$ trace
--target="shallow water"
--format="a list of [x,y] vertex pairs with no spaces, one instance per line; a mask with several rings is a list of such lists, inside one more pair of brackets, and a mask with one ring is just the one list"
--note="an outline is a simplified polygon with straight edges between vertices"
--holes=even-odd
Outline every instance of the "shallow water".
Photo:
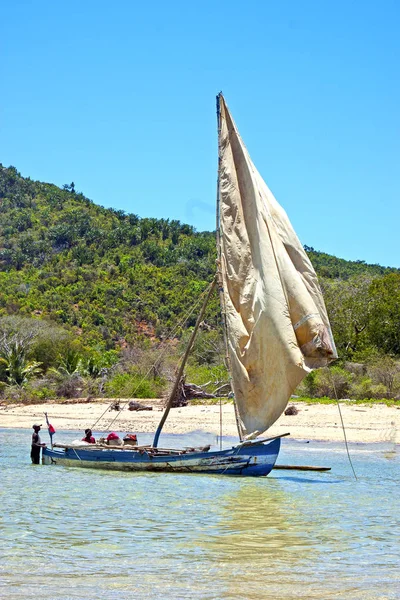
[[[0,434],[1,481],[1,523],[0,598],[54,600],[113,598],[146,600],[211,599],[237,600],[343,598],[350,599],[396,599],[400,597],[399,518],[400,448],[389,444],[349,445],[358,481],[354,479],[343,445],[313,442],[307,443],[284,439],[278,463],[332,466],[332,471],[327,473],[286,471],[275,471],[267,478],[250,478],[181,474],[135,474],[29,464],[30,431],[1,429]],[[164,435],[161,444],[175,447],[216,441],[213,435],[196,433],[195,437]],[[58,441],[80,437],[76,431],[56,436]],[[140,444],[150,441],[149,436],[139,435]],[[234,441],[224,439],[224,446]]]

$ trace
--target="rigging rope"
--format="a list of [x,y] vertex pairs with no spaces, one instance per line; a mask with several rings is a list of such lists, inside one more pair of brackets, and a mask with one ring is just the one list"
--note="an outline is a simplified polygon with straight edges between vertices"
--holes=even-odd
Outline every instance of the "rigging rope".
[[[165,340],[161,344],[161,345],[174,338],[178,330],[184,326],[192,314],[203,300],[209,289],[209,285],[204,292],[200,296],[183,318],[167,336]],[[134,397],[136,392],[147,378],[148,376],[158,364],[169,348],[165,347],[156,360],[141,379],[132,393]],[[129,402],[128,399],[122,406],[110,423],[108,429],[110,429],[113,424],[120,415],[122,411]],[[94,429],[95,426],[109,410],[111,406],[115,401],[111,402],[105,410],[98,418],[90,429]]]
[[354,477],[357,481],[357,478],[353,465],[352,461],[350,456],[345,428],[340,405],[333,377],[331,371],[326,367],[328,370],[330,376],[334,391],[338,408],[342,426],[345,444],[347,454],[350,465],[353,472]]

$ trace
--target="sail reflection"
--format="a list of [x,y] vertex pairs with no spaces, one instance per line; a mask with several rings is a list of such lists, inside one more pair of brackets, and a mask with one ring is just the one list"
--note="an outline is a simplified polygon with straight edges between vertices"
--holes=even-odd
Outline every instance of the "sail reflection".
[[[257,480],[235,481],[235,488],[216,499],[220,509],[220,518],[211,530],[207,528],[207,534],[196,540],[199,549],[203,550],[202,561],[206,560],[210,567],[207,576],[215,580],[215,584],[218,588],[218,598],[230,599],[275,598],[280,597],[283,587],[293,591],[294,581],[298,589],[299,580],[303,579],[305,565],[316,560],[317,554],[313,541],[312,531],[315,527],[297,504],[297,500],[286,493],[280,480],[271,478],[267,481]],[[315,588],[316,598],[325,597]]]
[[[215,536],[208,536],[204,543],[208,550],[218,555],[219,560],[226,562],[234,561],[263,562],[267,568],[273,562],[274,569],[281,559],[284,563],[290,555],[291,562],[301,563],[304,559],[302,552],[293,552],[294,549],[299,550],[307,548],[308,553],[312,546],[309,540],[309,536],[304,534],[304,523],[302,518],[296,510],[284,510],[290,502],[279,481],[271,479],[267,482],[247,481],[234,492],[220,498],[222,517],[218,525],[218,531]],[[298,527],[300,521],[303,527]]]

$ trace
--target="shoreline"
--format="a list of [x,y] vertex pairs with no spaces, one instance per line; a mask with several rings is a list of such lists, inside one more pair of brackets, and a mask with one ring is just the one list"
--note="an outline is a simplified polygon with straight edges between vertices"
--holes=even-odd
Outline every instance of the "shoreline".
[[[125,408],[110,427],[110,423],[118,415],[117,411],[108,409],[112,400],[100,400],[91,402],[75,400],[64,404],[50,403],[0,406],[0,428],[31,428],[34,422],[43,423],[42,433],[47,430],[44,412],[48,413],[49,419],[59,435],[64,431],[76,430],[81,431],[92,426],[104,412],[103,418],[93,428],[93,432],[115,431],[120,432],[151,433],[155,431],[162,416],[162,400],[138,400],[143,404],[153,407],[151,411],[129,411]],[[297,415],[282,415],[271,427],[265,435],[269,437],[290,432],[290,438],[338,442],[344,439],[338,406],[319,404],[311,405],[300,402],[289,402],[299,410]],[[348,442],[385,442],[400,444],[400,407],[381,404],[372,406],[340,404]],[[197,404],[171,409],[163,429],[164,433],[181,434],[199,430],[219,435],[220,431],[220,404]],[[237,431],[233,403],[222,404],[222,436],[237,436]]]

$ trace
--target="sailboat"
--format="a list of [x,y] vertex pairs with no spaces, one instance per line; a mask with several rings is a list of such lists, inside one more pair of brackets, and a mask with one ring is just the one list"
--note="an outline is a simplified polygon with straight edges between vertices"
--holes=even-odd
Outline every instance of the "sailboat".
[[[271,471],[278,456],[283,435],[272,437],[261,437],[281,415],[296,387],[311,370],[328,365],[337,355],[326,309],[315,271],[284,210],[278,203],[255,167],[243,142],[223,96],[219,94],[217,98],[218,142],[217,247],[218,252],[217,271],[199,315],[177,374],[175,382],[152,444],[147,446],[110,446],[95,444],[73,447],[57,443],[43,450],[43,463],[134,471],[165,471],[250,476],[265,476]],[[170,409],[207,303],[216,286],[219,292],[224,328],[227,367],[230,372],[239,442],[231,448],[211,451],[207,448],[171,449],[158,447],[159,438]]]

